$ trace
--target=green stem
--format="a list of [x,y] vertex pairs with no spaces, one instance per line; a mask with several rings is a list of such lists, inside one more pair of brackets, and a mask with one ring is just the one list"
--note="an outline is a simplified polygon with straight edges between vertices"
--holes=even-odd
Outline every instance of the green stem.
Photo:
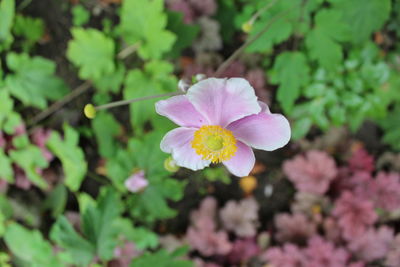
[[164,97],[180,95],[185,94],[182,92],[173,92],[171,93],[162,94],[156,95],[148,96],[137,98],[126,100],[124,100],[113,102],[95,107],[96,110],[103,110],[112,108],[124,105],[127,105],[132,103],[156,98],[160,98]]

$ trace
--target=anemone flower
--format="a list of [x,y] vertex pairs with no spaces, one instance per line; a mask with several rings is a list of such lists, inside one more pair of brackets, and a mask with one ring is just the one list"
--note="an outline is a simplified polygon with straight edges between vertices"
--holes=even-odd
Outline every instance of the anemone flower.
[[175,129],[167,133],[161,142],[161,150],[171,154],[177,165],[194,170],[202,169],[213,163],[222,162],[232,174],[241,177],[249,174],[255,163],[255,158],[251,147],[263,150],[270,151],[280,148],[287,144],[290,138],[290,126],[286,118],[280,114],[272,114],[265,103],[258,101],[253,88],[245,79],[239,78],[223,79],[209,78],[195,84],[189,88],[186,95],[181,95],[157,102],[156,107],[157,113],[168,118],[181,127]]

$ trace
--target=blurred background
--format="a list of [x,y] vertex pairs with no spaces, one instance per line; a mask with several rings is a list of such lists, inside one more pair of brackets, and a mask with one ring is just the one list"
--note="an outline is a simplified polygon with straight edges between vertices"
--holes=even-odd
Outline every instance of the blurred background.
[[[214,267],[222,266],[277,267],[333,267],[400,266],[400,0],[41,0],[0,0],[0,266],[56,267],[60,266],[125,267],[181,266]],[[196,82],[202,77],[241,77],[247,79],[254,88],[259,99],[267,103],[273,113],[281,113],[290,120],[293,139],[283,148],[272,152],[256,151],[256,164],[249,177],[233,177],[221,164],[195,172],[177,166],[172,159],[159,148],[161,138],[176,125],[154,111],[155,98],[111,109],[92,112],[89,120],[82,112],[86,104],[101,105],[116,101],[175,92]]]

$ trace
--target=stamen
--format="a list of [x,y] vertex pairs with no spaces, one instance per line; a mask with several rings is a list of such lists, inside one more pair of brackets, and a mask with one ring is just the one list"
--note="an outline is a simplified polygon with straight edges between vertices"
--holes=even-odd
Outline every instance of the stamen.
[[198,130],[194,133],[194,138],[192,142],[192,146],[195,150],[197,154],[202,156],[206,160],[211,160],[212,163],[217,163],[228,160],[235,154],[237,149],[236,144],[236,140],[231,131],[225,129],[220,126],[212,125],[203,126]]

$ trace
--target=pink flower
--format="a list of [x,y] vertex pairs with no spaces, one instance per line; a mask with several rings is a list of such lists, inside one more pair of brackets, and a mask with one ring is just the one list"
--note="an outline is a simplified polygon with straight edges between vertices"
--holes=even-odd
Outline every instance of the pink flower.
[[306,261],[304,266],[311,267],[346,267],[348,258],[349,258],[349,254],[342,248],[335,248],[332,243],[323,239],[319,236],[316,236],[309,240],[308,247],[304,250],[307,257],[307,261]]
[[146,178],[145,179],[144,171],[142,170],[135,173],[129,177],[128,178],[125,182],[125,187],[131,192],[135,193],[141,191],[148,186],[148,182]]
[[372,180],[369,187],[370,195],[374,202],[376,207],[384,209],[388,211],[393,211],[400,208],[400,175],[397,173],[392,172],[392,173],[379,172],[374,180]]
[[202,169],[213,163],[223,162],[231,173],[237,176],[248,176],[255,163],[255,157],[251,147],[268,151],[275,150],[287,144],[290,138],[290,127],[286,118],[279,114],[272,114],[264,103],[258,102],[253,89],[247,81],[241,78],[222,79],[210,78],[201,81],[189,88],[187,94],[173,97],[156,103],[156,112],[167,117],[177,124],[181,126],[167,133],[161,142],[161,150],[171,154],[177,165],[194,170]]
[[270,248],[260,257],[266,261],[273,266],[280,267],[302,267],[305,260],[305,256],[301,250],[295,245],[287,243],[282,247],[284,248],[274,247]]
[[377,219],[377,215],[374,210],[372,202],[366,199],[361,198],[348,191],[345,191],[336,202],[332,214],[338,218],[338,224],[343,231],[343,237],[348,240],[355,238],[363,234],[367,230],[365,229],[375,223]]
[[221,209],[220,214],[221,220],[225,229],[233,231],[240,237],[253,237],[256,233],[256,228],[258,220],[258,211],[259,207],[257,201],[253,198],[249,198],[242,200],[238,203],[234,201],[228,201],[225,206]]
[[390,250],[387,254],[386,259],[386,265],[390,267],[396,267],[400,266],[400,234],[397,234],[395,238],[393,243],[391,245]]
[[293,182],[298,191],[318,194],[322,194],[326,193],[332,180],[337,176],[337,170],[335,162],[327,153],[320,151],[313,150],[308,152],[307,152],[305,156],[300,155],[295,157],[294,159],[285,161],[283,165],[283,169],[289,180]]
[[369,262],[383,258],[387,254],[394,239],[394,234],[393,229],[386,226],[382,226],[378,229],[371,228],[362,235],[350,241],[348,248],[361,259]]
[[274,219],[277,230],[276,238],[282,242],[290,241],[291,242],[302,243],[310,237],[316,234],[316,225],[305,217],[305,215],[301,213],[296,213],[292,215],[283,213],[276,215],[275,220]]

